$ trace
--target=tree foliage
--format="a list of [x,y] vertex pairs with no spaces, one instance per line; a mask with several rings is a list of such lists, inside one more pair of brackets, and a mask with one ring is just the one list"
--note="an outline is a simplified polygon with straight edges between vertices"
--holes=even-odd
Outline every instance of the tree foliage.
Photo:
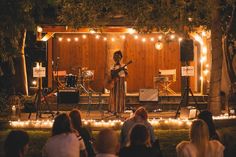
[[43,20],[43,13],[44,9],[47,5],[47,0],[43,0],[39,1],[35,0],[1,0],[0,3],[0,22],[1,20],[0,27],[0,60],[6,59],[13,54],[20,52],[21,47],[22,43],[22,33],[25,29],[30,31],[35,30],[35,23]]
[[[87,27],[102,27],[105,25],[112,25],[111,21],[117,18],[122,18],[122,22],[120,25],[130,26],[144,32],[149,32],[155,30],[160,31],[164,31],[173,30],[177,32],[190,31],[199,26],[203,26],[207,29],[209,29],[211,24],[211,17],[212,5],[210,0],[142,0],[104,0],[100,1],[92,0],[57,0],[57,4],[60,6],[60,10],[58,18],[60,22],[66,25],[70,26],[74,28]],[[222,29],[226,27],[228,18],[232,10],[232,6],[235,4],[235,0],[222,0],[221,7],[221,13]]]

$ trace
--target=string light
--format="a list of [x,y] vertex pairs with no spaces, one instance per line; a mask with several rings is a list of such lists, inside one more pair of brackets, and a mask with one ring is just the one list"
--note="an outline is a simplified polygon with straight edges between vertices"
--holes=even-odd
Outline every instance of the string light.
[[175,35],[173,34],[171,34],[170,38],[171,40],[175,39]]
[[92,29],[90,31],[91,35],[92,34],[96,33],[96,31]]
[[204,45],[203,39],[197,34],[196,34],[193,36],[196,41],[200,43],[200,45]]
[[73,39],[77,42],[79,40],[78,37],[76,37]]
[[207,53],[207,48],[204,46],[203,45],[202,52],[205,56]]
[[156,44],[155,42],[155,47],[157,50],[161,50],[163,47],[163,43],[161,42],[157,42]]
[[60,42],[64,39],[60,37],[58,39]]
[[193,18],[189,17],[188,20],[190,22],[194,21],[193,20]]
[[159,35],[158,38],[158,40],[162,40],[163,36],[162,38],[162,35]]
[[204,31],[202,31],[202,36],[206,37],[204,36],[206,36],[206,32]]
[[206,56],[203,56],[200,60],[201,64],[202,63],[206,61]]
[[136,31],[136,30],[132,28],[128,28],[127,32],[130,34],[134,34]]
[[113,38],[112,36],[111,41],[114,42],[115,40],[114,36]]
[[32,83],[32,85],[36,86],[37,85],[37,81],[35,80],[33,80]]
[[125,39],[125,35],[121,35],[121,38],[124,39]]
[[98,39],[101,37],[98,35],[96,35],[95,38]]
[[37,32],[41,33],[43,30],[44,29],[40,26],[37,26]]
[[210,72],[208,71],[210,70],[206,69],[203,71],[204,75],[206,75]]
[[82,38],[85,39],[88,37],[86,35],[82,35]]
[[142,38],[142,42],[146,42],[146,38]]
[[183,40],[181,37],[177,40],[180,42]]
[[[153,118],[148,120],[151,124],[153,127],[160,128],[171,128],[182,129],[186,127],[187,128],[192,124],[192,120],[184,119],[171,119],[173,118],[163,119],[164,118],[157,119]],[[54,120],[28,120],[24,121],[18,120],[16,121],[9,121],[11,127],[16,128],[51,128],[54,122]],[[110,120],[106,121],[102,120],[91,120],[93,119],[88,120],[82,119],[83,124],[86,126],[97,128],[112,127],[120,128],[123,124],[123,121],[119,120]],[[224,114],[226,115],[214,116],[213,115],[213,119],[216,120],[232,119],[236,119],[236,116],[232,115],[228,116],[230,115]]]
[[[143,37],[141,38],[140,38],[142,42],[148,42],[146,41],[154,42],[155,40],[155,38],[154,37],[150,37],[148,41],[147,38]],[[168,37],[172,40],[176,38],[176,35],[174,34],[172,34]],[[156,40],[161,41],[163,39],[163,35],[160,35],[156,38],[159,38]],[[132,36],[135,38],[133,39],[137,40],[139,39],[139,35],[136,34]],[[84,33],[82,36],[82,39],[86,39],[87,37],[86,33],[85,35]],[[96,40],[97,39],[100,39],[101,37],[101,35],[95,35]],[[124,35],[120,35],[121,40],[122,39],[126,39],[126,36]],[[108,40],[114,41],[116,40],[115,37],[112,37]],[[75,36],[74,41],[78,42],[76,41],[79,41],[79,39],[80,38],[76,37]],[[103,37],[104,42],[105,41],[109,39],[107,37]],[[66,41],[71,42],[72,40],[68,38],[66,38]],[[59,41],[63,41],[63,38],[61,37],[58,38]],[[177,39],[180,41],[183,39],[180,37]]]
[[152,38],[151,36],[150,41],[153,42],[154,40],[153,36]]

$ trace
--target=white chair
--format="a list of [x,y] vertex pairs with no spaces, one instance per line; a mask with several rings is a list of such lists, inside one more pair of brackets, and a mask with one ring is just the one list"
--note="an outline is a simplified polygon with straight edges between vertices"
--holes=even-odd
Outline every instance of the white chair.
[[159,77],[162,78],[166,78],[162,80],[164,81],[162,82],[160,82],[160,84],[163,88],[163,89],[165,92],[167,96],[169,94],[167,93],[176,94],[176,92],[170,88],[170,85],[175,82],[176,82],[176,69],[168,69],[162,70],[164,69],[159,69]]

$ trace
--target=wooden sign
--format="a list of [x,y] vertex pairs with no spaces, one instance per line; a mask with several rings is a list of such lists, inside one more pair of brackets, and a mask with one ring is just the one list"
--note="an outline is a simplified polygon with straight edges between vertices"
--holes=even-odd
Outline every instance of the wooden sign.
[[38,77],[36,78],[42,77],[46,77],[46,68],[44,67],[34,67],[33,70],[33,77]]
[[182,67],[181,68],[181,72],[182,76],[194,76],[194,67],[192,66],[184,66]]

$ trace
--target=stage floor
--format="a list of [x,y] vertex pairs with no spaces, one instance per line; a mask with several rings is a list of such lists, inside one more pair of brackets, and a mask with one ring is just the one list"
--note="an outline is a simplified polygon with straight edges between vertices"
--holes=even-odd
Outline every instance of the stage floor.
[[[124,120],[132,116],[132,112],[129,110],[125,111],[125,113],[122,113],[117,116],[114,115],[105,111],[91,111],[89,112],[85,110],[81,110],[82,118],[82,119],[91,120],[113,120],[117,119]],[[148,112],[148,115],[150,119],[157,118],[155,119],[162,118],[174,118],[176,113],[176,111],[172,110],[174,111],[156,112]],[[24,120],[22,121],[29,120],[36,120],[36,115],[36,113],[32,113],[30,117],[29,118],[29,113],[21,113],[19,117],[10,117],[10,120]],[[42,111],[41,117],[38,117],[37,119],[40,120],[44,120],[53,119],[52,114],[50,113],[43,113]],[[71,111],[59,111],[59,113],[68,113]],[[54,115],[55,117],[56,115],[57,111],[53,111]]]

